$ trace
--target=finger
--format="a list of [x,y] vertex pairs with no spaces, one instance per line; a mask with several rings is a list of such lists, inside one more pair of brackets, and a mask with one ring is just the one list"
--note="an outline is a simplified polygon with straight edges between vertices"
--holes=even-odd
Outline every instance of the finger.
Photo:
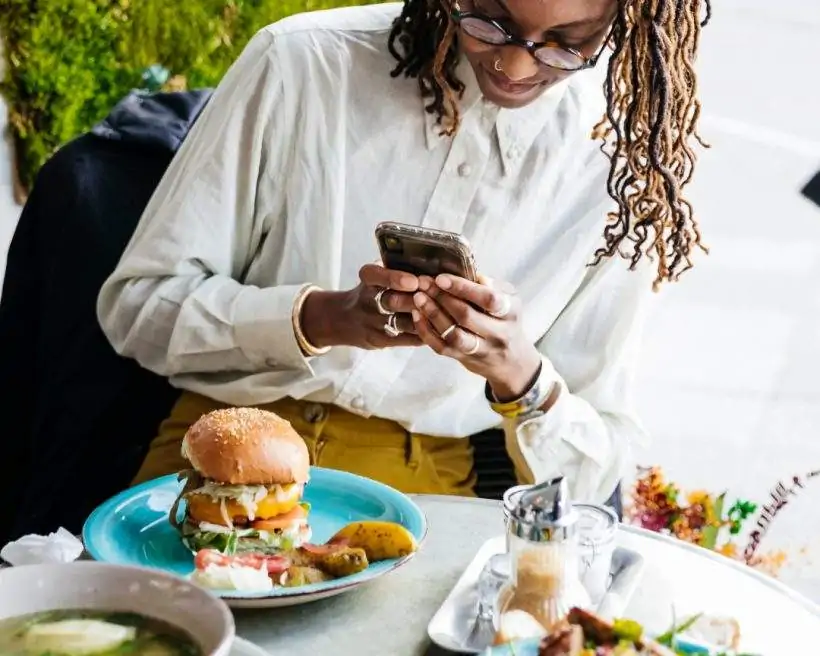
[[413,314],[417,333],[422,342],[439,354],[459,360],[481,354],[481,347],[482,341],[478,336],[457,327],[449,334],[446,341],[442,339],[440,335],[427,317],[417,310]]
[[453,331],[456,323],[453,318],[448,315],[435,300],[423,292],[418,292],[412,296],[416,307],[429,322],[446,343],[449,336]]
[[504,281],[499,281],[479,273],[476,279],[478,283],[491,287],[498,291],[510,294],[515,296],[515,288],[511,283]]
[[442,292],[434,298],[439,305],[453,320],[459,326],[474,334],[488,339],[494,336],[505,326],[499,320],[484,312],[478,310],[468,303],[446,292]]
[[[375,323],[370,326],[374,333],[373,341],[377,342],[378,347],[402,345],[420,345],[416,332],[416,327],[414,322],[410,313],[405,313],[401,314],[395,314],[395,326],[401,333],[394,337],[386,333],[385,328],[391,317],[380,317]],[[411,344],[402,339],[398,345],[393,341],[406,336],[411,337]]]
[[396,327],[404,334],[416,334],[416,328],[411,314],[409,313],[396,314]]
[[421,346],[423,343],[419,336],[408,332],[394,337],[390,337],[383,333],[374,339],[375,346],[378,348],[405,347],[414,347]]
[[412,294],[393,291],[389,291],[382,294],[381,301],[383,307],[388,310],[397,313],[404,313],[409,314],[415,307]]
[[444,355],[448,349],[448,347],[425,316],[418,310],[414,310],[412,316],[415,323],[415,330],[421,342],[429,347],[438,354]]
[[423,276],[419,276],[419,290],[427,292],[431,290],[436,287],[435,286],[434,278],[426,275],[421,275]]
[[360,280],[366,285],[379,288],[386,288],[394,290],[412,293],[418,289],[418,278],[411,274],[404,272],[388,269],[376,264],[365,264],[359,271]]
[[472,282],[460,277],[447,274],[438,275],[435,281],[437,287],[456,297],[473,304],[488,313],[500,312],[507,310],[508,315],[511,301],[508,294],[493,286]]

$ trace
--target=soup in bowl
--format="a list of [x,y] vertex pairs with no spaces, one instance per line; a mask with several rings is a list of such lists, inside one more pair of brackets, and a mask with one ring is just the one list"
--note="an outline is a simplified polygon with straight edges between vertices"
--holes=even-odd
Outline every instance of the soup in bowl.
[[236,627],[225,603],[205,590],[181,578],[152,570],[88,562],[66,564],[21,566],[0,570],[0,655],[9,656],[228,656]]

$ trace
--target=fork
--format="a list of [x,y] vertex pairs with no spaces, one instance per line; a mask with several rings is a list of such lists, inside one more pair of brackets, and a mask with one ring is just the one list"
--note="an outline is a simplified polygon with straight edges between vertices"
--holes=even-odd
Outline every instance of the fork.
[[490,558],[485,565],[476,584],[477,590],[477,600],[475,618],[469,634],[465,642],[465,648],[479,652],[491,645],[495,636],[494,618],[496,601],[500,590],[509,579],[509,562],[507,554],[497,554]]

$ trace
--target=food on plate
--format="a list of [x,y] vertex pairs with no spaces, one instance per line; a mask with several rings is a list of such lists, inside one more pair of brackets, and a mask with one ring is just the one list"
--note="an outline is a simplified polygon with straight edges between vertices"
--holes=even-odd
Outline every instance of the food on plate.
[[358,573],[369,567],[365,551],[342,544],[320,545],[307,545],[275,554],[247,553],[228,555],[210,549],[200,550],[195,557],[195,569],[191,579],[198,584],[210,589],[255,592],[269,591],[278,586],[293,587],[326,581]]
[[545,636],[547,632],[543,625],[530,614],[522,610],[513,610],[502,613],[499,618],[498,627],[494,642],[496,645],[528,639],[539,638]]
[[133,656],[203,656],[203,652],[195,640],[185,632],[162,621],[134,613],[100,612],[81,610],[60,610],[35,613],[0,620],[0,654],[16,656],[82,656],[98,654],[108,656],[128,655]]
[[365,550],[341,544],[315,545],[305,544],[300,548],[288,553],[291,563],[296,566],[318,569],[335,578],[339,578],[357,573],[367,568],[369,562]]
[[693,618],[686,630],[686,637],[696,642],[705,643],[732,650],[737,652],[741,639],[740,625],[735,618],[703,615],[699,615]]
[[250,553],[233,555],[227,555],[213,549],[202,549],[195,556],[195,569],[191,577],[194,582],[206,588],[220,590],[240,590],[248,592],[266,592],[274,588],[274,581],[281,582],[283,576],[290,566],[290,561],[282,556]]
[[351,547],[363,549],[367,555],[368,561],[373,562],[404,557],[413,553],[418,549],[418,544],[413,534],[400,524],[380,521],[359,521],[348,524],[334,535],[330,542],[344,542]]
[[182,455],[192,464],[192,469],[179,473],[185,484],[170,512],[170,521],[180,532],[184,543],[195,555],[195,569],[191,579],[207,588],[224,590],[267,591],[277,586],[293,587],[347,576],[363,571],[372,562],[406,556],[419,548],[414,536],[401,525],[388,522],[355,522],[344,527],[325,545],[310,544],[311,530],[308,523],[309,505],[301,498],[309,476],[309,455],[305,443],[288,422],[273,413],[253,408],[227,408],[203,415],[186,433],[182,446]]
[[278,586],[294,587],[327,581],[352,575],[367,569],[369,563],[406,556],[419,548],[413,535],[402,525],[376,521],[351,523],[340,530],[325,544],[303,543],[297,547],[270,551],[239,551],[227,554],[217,549],[201,549],[196,553],[193,580],[204,587],[221,590],[269,591]]
[[611,623],[587,611],[574,607],[564,621],[558,624],[542,642],[539,649],[539,656],[675,656],[675,652],[660,644],[644,637],[642,627],[636,622],[629,620],[616,620]]
[[[273,413],[254,408],[226,408],[206,414],[191,426],[183,439],[182,454],[192,464],[192,469],[180,473],[180,479],[187,481],[170,514],[170,521],[180,532],[185,545],[194,552],[207,548],[228,554],[248,552],[267,554],[297,548],[310,540],[311,533],[308,521],[309,505],[302,501],[304,487],[309,477],[309,454],[304,441],[286,420]],[[184,515],[180,522],[179,509],[184,500]]]

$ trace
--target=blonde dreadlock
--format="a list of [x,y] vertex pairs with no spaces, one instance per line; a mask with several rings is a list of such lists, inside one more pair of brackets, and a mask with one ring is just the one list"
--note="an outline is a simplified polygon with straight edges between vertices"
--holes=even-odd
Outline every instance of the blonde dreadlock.
[[[629,259],[633,269],[644,255],[659,262],[655,285],[674,280],[691,267],[694,248],[706,251],[690,204],[683,195],[683,189],[691,180],[696,160],[692,141],[703,143],[696,132],[700,111],[694,66],[702,27],[711,17],[711,0],[619,0],[611,38],[612,51],[604,90],[607,102],[606,115],[593,132],[611,161],[607,190],[619,208],[611,213],[604,231],[604,243],[594,254],[593,265],[616,254]],[[455,135],[460,123],[458,100],[465,88],[455,74],[458,55],[455,28],[441,0],[407,0],[390,33],[389,48],[398,63],[392,74],[416,78],[423,97],[428,99],[427,112],[435,114],[445,136]],[[624,242],[632,242],[631,252],[624,251]],[[706,10],[703,22],[700,18],[702,6]]]

